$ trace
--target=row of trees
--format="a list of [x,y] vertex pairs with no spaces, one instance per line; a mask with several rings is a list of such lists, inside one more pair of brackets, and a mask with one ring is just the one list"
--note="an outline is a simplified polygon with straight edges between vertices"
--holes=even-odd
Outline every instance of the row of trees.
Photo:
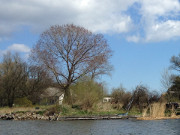
[[19,98],[26,97],[33,103],[38,103],[40,98],[40,94],[41,94],[43,89],[47,87],[52,83],[52,79],[42,68],[34,66],[30,66],[20,58],[18,54],[12,54],[9,52],[3,56],[3,60],[0,64],[0,106],[7,106],[12,107],[14,103],[15,99]]
[[125,110],[129,110],[133,107],[137,108],[141,111],[145,108],[149,106],[151,104],[160,100],[160,96],[158,92],[155,91],[151,92],[150,91],[147,86],[142,85],[138,85],[132,92],[127,92],[122,86],[118,88],[113,89],[112,92],[111,96],[113,97],[113,103],[117,105],[118,106],[114,106],[118,109],[124,108]]

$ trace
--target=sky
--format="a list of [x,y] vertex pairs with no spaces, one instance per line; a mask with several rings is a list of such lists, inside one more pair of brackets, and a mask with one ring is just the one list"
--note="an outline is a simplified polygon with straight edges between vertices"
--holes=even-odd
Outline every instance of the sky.
[[131,90],[141,83],[147,86],[152,90],[162,91],[162,86],[160,81],[161,75],[165,69],[169,68],[170,64],[170,58],[174,55],[178,55],[180,52],[180,0],[103,0],[28,0],[0,0],[0,59],[7,51],[19,52],[25,61],[27,60],[31,49],[36,43],[41,33],[53,25],[73,24],[84,27],[94,33],[99,33],[103,34],[113,52],[113,56],[111,57],[110,62],[114,68],[110,76],[102,76],[101,81],[105,82],[109,90],[113,88],[118,87],[122,84],[126,89]]

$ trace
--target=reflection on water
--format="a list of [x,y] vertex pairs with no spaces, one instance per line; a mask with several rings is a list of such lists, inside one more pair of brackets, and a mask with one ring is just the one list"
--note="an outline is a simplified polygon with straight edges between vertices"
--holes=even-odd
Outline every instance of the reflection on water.
[[178,120],[159,120],[149,121],[127,120],[103,120],[75,121],[52,121],[54,122],[46,121],[0,121],[0,135],[180,135],[180,119]]

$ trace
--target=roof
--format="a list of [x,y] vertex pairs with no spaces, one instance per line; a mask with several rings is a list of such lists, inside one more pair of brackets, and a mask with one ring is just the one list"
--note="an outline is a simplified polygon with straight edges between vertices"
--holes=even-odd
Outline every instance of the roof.
[[46,89],[45,89],[43,93],[42,92],[41,97],[52,97],[57,96],[57,97],[61,96],[64,92],[60,89],[55,87],[50,87]]

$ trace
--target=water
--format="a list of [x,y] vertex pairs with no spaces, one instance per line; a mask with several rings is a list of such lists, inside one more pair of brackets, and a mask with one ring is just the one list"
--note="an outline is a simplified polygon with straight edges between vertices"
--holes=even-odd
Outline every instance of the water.
[[0,121],[0,135],[180,135],[180,119],[176,120],[156,120],[150,121],[128,120],[102,120],[70,121],[18,121]]

